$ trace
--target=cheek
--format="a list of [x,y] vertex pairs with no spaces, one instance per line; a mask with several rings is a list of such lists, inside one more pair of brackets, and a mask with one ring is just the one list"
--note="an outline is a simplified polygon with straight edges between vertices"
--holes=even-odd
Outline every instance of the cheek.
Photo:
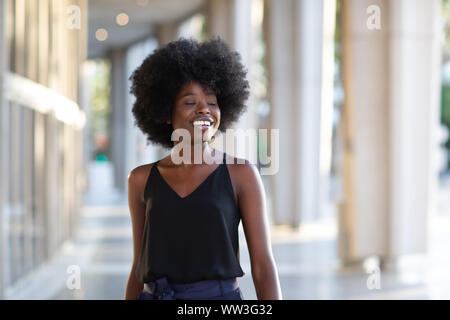
[[217,109],[216,114],[217,115],[215,115],[218,120],[219,123],[221,119],[221,114],[220,109]]
[[173,109],[172,118],[172,122],[175,123],[183,123],[187,117],[188,116],[188,112],[182,108],[177,108],[177,107]]

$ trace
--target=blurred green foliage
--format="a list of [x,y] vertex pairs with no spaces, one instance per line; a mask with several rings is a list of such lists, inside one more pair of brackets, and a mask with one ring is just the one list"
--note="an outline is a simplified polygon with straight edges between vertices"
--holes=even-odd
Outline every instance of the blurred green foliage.
[[[442,86],[441,95],[441,120],[443,124],[447,126],[448,127],[450,131],[450,85],[444,85]],[[446,148],[450,150],[450,137],[445,144]]]
[[90,80],[91,95],[90,96],[91,113],[90,124],[90,138],[93,143],[93,154],[91,155],[92,159],[99,159],[99,155],[103,159],[110,158],[110,147],[109,143],[110,131],[109,125],[110,109],[110,69],[111,67],[109,61],[105,59],[99,59],[93,61],[95,71]]
[[[442,10],[444,25],[445,40],[443,44],[442,65],[446,64],[450,59],[450,0],[442,0]],[[441,121],[450,131],[450,85],[443,84],[441,90]],[[450,151],[450,137],[445,143],[446,148]],[[448,169],[450,169],[450,158],[448,164]]]

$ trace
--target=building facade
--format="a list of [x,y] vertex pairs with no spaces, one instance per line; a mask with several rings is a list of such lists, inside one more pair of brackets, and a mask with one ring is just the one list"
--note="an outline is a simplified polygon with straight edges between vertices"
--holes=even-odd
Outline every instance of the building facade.
[[68,1],[42,0],[3,0],[0,15],[1,53],[0,73],[2,86],[0,90],[0,139],[0,174],[2,178],[0,183],[1,253],[1,270],[0,296],[7,297],[8,290],[49,260],[61,247],[64,242],[72,237],[77,227],[82,191],[86,182],[84,165],[82,159],[82,130],[85,121],[82,109],[78,104],[79,94],[80,67],[86,56],[87,0]]

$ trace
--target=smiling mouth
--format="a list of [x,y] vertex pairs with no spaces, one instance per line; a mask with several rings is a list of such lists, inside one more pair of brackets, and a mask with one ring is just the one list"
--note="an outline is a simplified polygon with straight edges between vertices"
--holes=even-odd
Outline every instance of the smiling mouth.
[[212,127],[214,123],[210,121],[200,120],[198,120],[193,122],[193,126],[196,127],[204,129],[207,129]]

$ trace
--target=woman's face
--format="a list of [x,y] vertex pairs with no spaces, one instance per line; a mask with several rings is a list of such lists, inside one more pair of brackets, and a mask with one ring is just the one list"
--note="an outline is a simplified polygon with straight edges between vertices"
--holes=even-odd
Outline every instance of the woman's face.
[[213,135],[217,132],[220,124],[220,109],[217,103],[217,99],[215,94],[212,90],[204,89],[199,82],[191,81],[183,86],[176,97],[173,109],[171,121],[167,121],[167,123],[172,124],[174,130],[181,128],[187,129],[191,135],[192,140],[194,137],[194,129],[203,136],[203,141],[209,141]]

